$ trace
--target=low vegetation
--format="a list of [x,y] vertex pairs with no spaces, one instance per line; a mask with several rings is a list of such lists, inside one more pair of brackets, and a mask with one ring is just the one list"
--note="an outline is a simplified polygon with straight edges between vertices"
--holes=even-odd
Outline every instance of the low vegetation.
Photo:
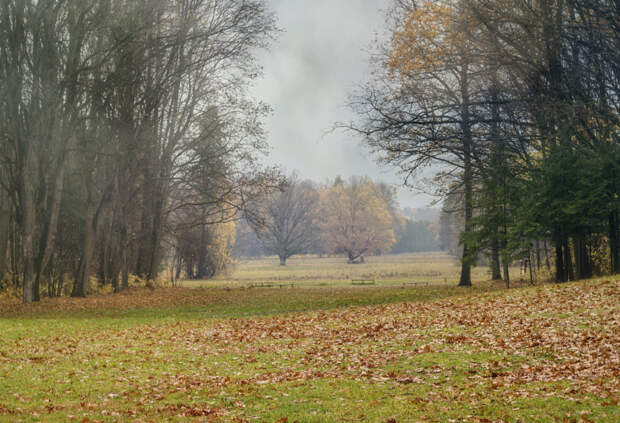
[[492,283],[477,283],[475,288],[391,286],[307,286],[295,288],[247,288],[232,285],[201,289],[169,288],[152,290],[137,288],[118,295],[94,295],[86,299],[45,299],[39,303],[23,305],[16,299],[0,299],[0,421],[222,421],[315,422],[368,421],[379,422],[428,421],[591,421],[614,422],[620,420],[619,393],[620,333],[619,328],[620,280],[608,279],[506,290]]
[[[374,281],[378,285],[400,285],[407,283],[423,282],[435,285],[457,285],[460,273],[460,262],[449,254],[439,253],[425,253],[388,255],[369,257],[364,264],[356,265],[346,264],[346,260],[341,256],[321,256],[312,255],[294,256],[288,260],[285,267],[279,266],[277,257],[266,257],[259,259],[242,260],[227,273],[209,281],[188,281],[183,283],[184,286],[244,286],[258,282],[275,283],[293,283],[297,286],[326,285],[332,286],[337,285],[350,286],[352,280],[361,279]],[[472,269],[472,277],[475,282],[479,283],[490,279],[489,267],[479,266]],[[546,277],[545,269],[542,267],[537,277],[542,280]],[[519,275],[520,268],[511,268],[513,275]],[[524,280],[530,276],[522,276]]]

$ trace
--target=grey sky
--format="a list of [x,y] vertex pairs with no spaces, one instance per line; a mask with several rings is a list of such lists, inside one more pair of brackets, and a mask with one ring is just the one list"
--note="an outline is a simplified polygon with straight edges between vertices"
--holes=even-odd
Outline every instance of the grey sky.
[[[384,15],[381,11],[387,7],[389,0],[271,0],[271,6],[278,16],[279,26],[284,30],[270,50],[259,55],[259,60],[264,68],[264,78],[256,83],[254,95],[272,106],[273,112],[266,123],[272,149],[268,162],[282,166],[289,171],[297,169],[302,177],[320,181],[340,175],[346,178],[353,175],[367,175],[375,179],[400,185],[401,179],[394,170],[377,166],[372,156],[353,135],[341,131],[325,134],[336,121],[349,121],[352,115],[346,107],[347,97],[357,85],[368,76],[369,47],[377,31],[382,31]],[[406,189],[399,189],[400,206],[423,207],[429,203],[430,197],[414,193]]]

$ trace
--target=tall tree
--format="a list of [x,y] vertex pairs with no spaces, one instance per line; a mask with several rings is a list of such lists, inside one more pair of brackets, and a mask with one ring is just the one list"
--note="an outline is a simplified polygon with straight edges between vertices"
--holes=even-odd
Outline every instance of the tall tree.
[[[361,116],[361,122],[350,125],[351,129],[363,134],[368,145],[382,155],[383,161],[401,168],[407,175],[411,175],[419,169],[432,164],[439,164],[449,169],[449,173],[456,176],[463,193],[463,211],[466,234],[472,231],[475,150],[474,127],[476,123],[474,109],[477,100],[476,78],[481,66],[477,62],[476,46],[466,36],[471,16],[457,1],[428,2],[400,10],[400,20],[393,32],[391,45],[384,54],[377,73],[378,77],[353,99],[351,106]],[[461,273],[459,285],[471,286],[471,246],[464,242]]]
[[[130,272],[155,280],[160,269],[166,237],[171,229],[170,217],[183,208],[203,207],[211,223],[230,221],[253,192],[271,185],[275,171],[262,169],[255,156],[266,148],[259,120],[267,110],[265,106],[248,101],[246,91],[249,81],[259,73],[252,53],[269,43],[275,22],[263,0],[186,1],[182,0],[76,0],[9,0],[0,4],[0,183],[11,204],[2,208],[0,242],[6,237],[5,208],[10,213],[12,265],[22,287],[24,302],[39,300],[41,278],[70,272],[74,281],[72,293],[76,296],[89,295],[92,270],[97,266],[102,284],[112,282],[117,290],[127,286]],[[216,155],[222,164],[209,173],[196,173],[197,163],[205,165]],[[205,136],[205,122],[216,122],[220,130],[216,142]]]
[[[545,0],[532,3],[513,1],[492,2],[484,0],[466,0],[466,4],[484,26],[506,70],[512,76],[512,86],[520,90],[521,100],[529,115],[513,128],[528,139],[528,161],[524,179],[527,193],[524,197],[527,207],[522,208],[518,233],[527,227],[534,228],[529,236],[553,238],[556,250],[556,279],[560,281],[591,275],[589,239],[593,233],[598,237],[607,226],[610,251],[614,250],[615,227],[614,220],[617,192],[613,168],[609,161],[617,157],[618,145],[617,129],[618,123],[618,22],[617,5],[605,0],[588,2]],[[611,171],[604,177],[598,172],[602,168]]]

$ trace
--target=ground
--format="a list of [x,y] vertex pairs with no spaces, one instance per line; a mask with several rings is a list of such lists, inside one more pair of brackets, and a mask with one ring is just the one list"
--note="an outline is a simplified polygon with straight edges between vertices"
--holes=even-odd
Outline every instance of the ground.
[[558,285],[548,284],[507,290],[496,284],[477,281],[473,289],[438,286],[420,287],[403,285],[348,286],[343,282],[287,288],[248,288],[238,283],[202,289],[179,288],[135,289],[119,296],[97,295],[85,300],[59,299],[25,307],[10,298],[0,300],[0,421],[71,421],[82,422],[105,421],[339,422],[344,421],[396,422],[425,421],[516,421],[620,422],[620,319],[620,281],[611,278]]
[[[186,282],[184,286],[243,286],[257,282],[280,283],[293,282],[297,285],[308,286],[350,286],[352,279],[373,279],[380,285],[396,285],[413,282],[428,282],[434,285],[447,285],[452,286],[459,281],[461,269],[459,261],[453,257],[444,253],[420,253],[414,254],[387,255],[376,257],[368,257],[365,264],[351,265],[342,257],[294,256],[288,260],[286,266],[280,266],[277,257],[269,257],[258,260],[241,260],[231,272],[218,277],[215,281],[201,282]],[[489,267],[473,267],[472,275],[473,281],[484,281],[490,279]],[[519,266],[511,268],[512,279],[521,278]]]

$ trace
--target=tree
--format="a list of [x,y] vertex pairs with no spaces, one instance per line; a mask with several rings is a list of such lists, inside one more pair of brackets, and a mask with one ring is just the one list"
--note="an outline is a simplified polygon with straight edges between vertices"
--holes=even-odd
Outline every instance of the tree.
[[[130,273],[156,280],[175,229],[196,222],[179,222],[179,217],[200,218],[203,225],[229,222],[238,218],[249,197],[278,183],[277,171],[263,168],[255,157],[267,148],[260,122],[268,107],[247,99],[248,82],[260,73],[252,54],[269,43],[275,22],[263,0],[184,1],[176,0],[73,0],[6,0],[0,6],[0,182],[3,204],[0,210],[0,255],[6,257],[5,239],[11,252],[11,270],[26,302],[39,300],[43,278],[73,281],[72,296],[89,295],[91,275],[96,267],[101,284],[112,283],[117,291],[127,286]],[[50,288],[48,296],[60,292]]]
[[310,181],[299,181],[294,174],[287,180],[283,190],[277,191],[247,213],[248,221],[255,231],[266,252],[278,255],[281,267],[286,265],[287,259],[296,254],[306,253],[310,251],[318,241],[318,228],[316,224],[319,201],[318,193]]
[[92,53],[90,46],[101,27],[101,16],[106,10],[104,2],[47,0],[43,1],[5,1],[0,8],[0,24],[4,30],[0,33],[0,89],[3,93],[0,108],[3,131],[1,140],[6,176],[6,187],[11,199],[20,239],[22,269],[23,302],[38,301],[40,280],[50,261],[54,245],[63,193],[63,186],[69,153],[77,147],[77,140],[81,133],[78,127],[83,121],[83,103],[85,98],[81,89],[88,79],[89,70],[100,65],[100,55]]
[[593,239],[606,235],[609,241],[610,268],[615,267],[613,257],[617,257],[617,227],[616,223],[618,190],[616,171],[619,145],[617,128],[619,123],[618,71],[620,63],[618,52],[618,31],[620,27],[616,3],[603,0],[589,2],[545,0],[532,3],[509,1],[466,0],[465,3],[485,29],[486,39],[493,39],[493,49],[506,74],[510,75],[510,89],[519,94],[519,102],[526,113],[512,128],[514,134],[527,141],[527,154],[520,157],[521,196],[524,207],[513,204],[515,224],[508,236],[515,246],[522,237],[552,239],[556,250],[556,280],[561,281],[591,276],[591,246]]
[[321,193],[321,226],[326,250],[335,253],[343,253],[347,255],[349,263],[355,263],[358,259],[363,261],[364,255],[380,252],[388,252],[396,240],[393,228],[393,221],[389,206],[377,185],[366,179],[360,179],[352,178],[349,183],[338,183]]
[[610,270],[615,272],[620,261],[618,225],[618,130],[620,126],[618,33],[620,26],[616,3],[608,1],[542,0],[537,2],[474,0],[423,2],[397,0],[391,44],[379,52],[376,77],[353,98],[351,105],[361,118],[347,127],[365,136],[365,142],[379,154],[381,161],[398,167],[405,173],[405,182],[424,166],[436,165],[444,196],[451,192],[463,199],[458,211],[465,221],[460,238],[463,248],[460,285],[470,285],[470,267],[481,253],[490,254],[493,279],[500,276],[500,257],[504,268],[504,279],[509,282],[508,266],[513,259],[531,255],[534,246],[552,239],[556,250],[556,279],[560,281],[593,275],[592,246],[608,243]]
[[[471,16],[457,1],[424,2],[420,7],[407,7],[400,11],[401,18],[393,32],[391,45],[383,54],[375,80],[370,83],[353,100],[351,105],[361,118],[361,122],[350,124],[349,128],[364,135],[366,143],[380,155],[383,162],[399,167],[409,177],[419,169],[432,164],[439,164],[447,168],[447,173],[456,178],[463,194],[464,233],[472,231],[475,150],[474,139],[476,92],[476,78],[480,69],[475,44],[465,36],[471,24]],[[471,248],[465,241],[463,251],[460,285],[471,286]]]
[[210,279],[225,271],[232,262],[232,250],[235,243],[235,222],[195,226],[189,226],[176,232],[174,266],[177,280],[181,275],[182,268],[185,268],[185,276],[189,279],[195,279],[199,280]]
[[404,228],[399,237],[397,242],[392,248],[392,253],[409,253],[437,251],[439,250],[439,244],[435,235],[430,228],[430,224],[423,222],[417,222],[407,219]]

